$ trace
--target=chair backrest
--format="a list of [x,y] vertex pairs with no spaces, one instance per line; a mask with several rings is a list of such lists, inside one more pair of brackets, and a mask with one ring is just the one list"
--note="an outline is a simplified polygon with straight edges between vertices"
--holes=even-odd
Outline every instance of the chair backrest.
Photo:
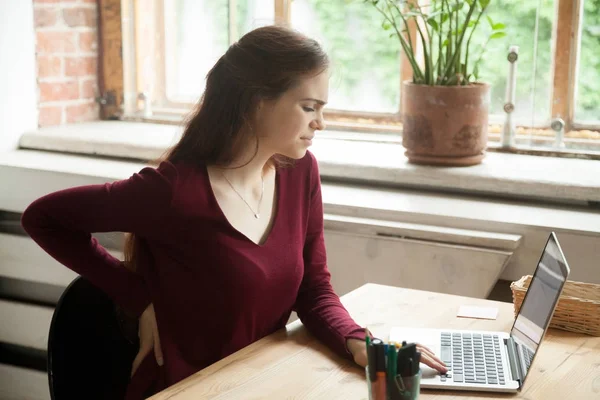
[[131,366],[139,346],[136,340],[125,336],[114,303],[105,293],[82,277],[77,277],[67,288],[61,297],[55,309],[50,328],[48,343],[48,374],[51,398],[55,400],[82,399],[122,399],[129,381]]

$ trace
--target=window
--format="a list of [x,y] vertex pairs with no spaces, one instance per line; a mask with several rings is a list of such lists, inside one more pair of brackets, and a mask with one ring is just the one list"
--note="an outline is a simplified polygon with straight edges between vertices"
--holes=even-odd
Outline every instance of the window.
[[[126,83],[126,113],[133,114],[140,111],[161,114],[184,114],[200,97],[204,89],[206,74],[228,47],[245,33],[262,25],[273,24],[275,20],[273,0],[137,0],[130,3],[128,20],[133,21],[128,32],[131,40],[125,42],[130,45],[124,49],[127,54],[136,56],[125,60],[126,73],[130,79]],[[145,21],[138,24],[134,21]]]
[[584,2],[583,15],[583,21],[581,25],[581,50],[579,53],[579,64],[575,116],[575,121],[587,125],[600,125],[600,0],[587,0]]
[[[480,79],[491,85],[491,103],[490,107],[492,120],[497,123],[501,123],[503,119],[503,106],[505,102],[506,79],[509,67],[507,59],[508,48],[513,45],[519,46],[519,55],[517,69],[517,81],[514,117],[520,126],[547,126],[550,118],[552,63],[551,42],[555,4],[555,0],[530,1],[516,0],[503,0],[502,2],[492,1],[487,11],[488,20],[484,21],[473,40],[474,44],[481,45],[487,43],[486,50],[480,61]],[[507,35],[501,38],[488,41],[491,30],[489,21],[495,24],[504,24]],[[482,52],[476,47],[477,59]]]
[[272,24],[274,20],[273,0],[241,0],[237,1],[219,0],[176,0],[174,1],[165,1],[165,44],[165,88],[164,99],[170,103],[194,103],[204,91],[204,79],[206,74],[228,47],[243,34],[261,25]]
[[[203,90],[206,73],[228,46],[251,29],[276,22],[285,22],[319,40],[332,59],[330,101],[326,115],[330,128],[401,133],[401,82],[412,77],[397,40],[381,28],[382,18],[369,3],[362,0],[126,0],[121,2],[123,61],[120,67],[124,69],[122,86],[125,118],[179,121],[198,100]],[[491,22],[505,24],[506,37],[490,41],[480,63],[480,79],[491,84],[490,140],[492,149],[499,140],[505,115],[503,109],[509,64],[506,58],[509,46],[519,45],[515,117],[518,125],[517,144],[522,147],[552,150],[555,132],[549,129],[552,120],[559,117],[566,122],[565,133],[567,151],[600,152],[600,12],[600,0],[492,0],[487,14]],[[482,29],[472,39],[478,46],[486,43],[489,33]],[[105,58],[117,52],[104,39]],[[113,73],[105,83],[108,88],[119,75]],[[408,30],[415,33],[416,27],[409,25]],[[110,75],[110,65],[104,76]],[[117,0],[104,0],[106,4]]]
[[332,75],[328,108],[336,110],[395,114],[399,113],[400,101],[400,49],[398,41],[389,39],[389,33],[381,29],[381,17],[375,9],[359,1],[350,2],[342,0],[293,0],[291,10],[291,26],[319,40],[331,58],[332,66]]

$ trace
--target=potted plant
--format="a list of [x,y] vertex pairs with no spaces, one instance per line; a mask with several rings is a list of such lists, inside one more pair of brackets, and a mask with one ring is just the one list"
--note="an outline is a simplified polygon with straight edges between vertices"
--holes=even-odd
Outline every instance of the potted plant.
[[[411,67],[413,75],[412,81],[403,81],[402,92],[403,142],[409,162],[439,165],[472,165],[480,163],[484,157],[487,141],[489,97],[489,84],[479,82],[479,66],[488,41],[505,36],[504,24],[495,22],[488,16],[484,17],[491,0],[428,0],[426,6],[419,4],[418,0],[364,0],[377,9],[383,17],[382,29],[391,31],[391,37],[397,37]],[[489,36],[483,41],[473,41],[473,35],[485,24],[489,24]],[[417,25],[412,37],[408,27],[411,22]]]

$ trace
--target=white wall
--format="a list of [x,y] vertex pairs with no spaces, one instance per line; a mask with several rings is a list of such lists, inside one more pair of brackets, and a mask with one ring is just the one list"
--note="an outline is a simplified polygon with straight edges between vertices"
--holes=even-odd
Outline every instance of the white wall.
[[17,148],[19,138],[24,131],[37,129],[37,95],[35,49],[35,38],[33,16],[33,2],[29,0],[0,0],[0,152]]
[[[17,148],[19,139],[23,132],[36,129],[38,120],[35,48],[35,38],[32,0],[0,0],[0,153]],[[9,400],[16,399],[23,399],[50,400],[46,373],[8,365],[0,364],[0,398]],[[8,317],[7,310],[1,307],[0,321]],[[52,308],[44,309],[47,316],[51,316]],[[29,306],[2,302],[11,305],[17,305],[27,310]],[[47,320],[41,335],[47,333]],[[0,189],[0,193],[12,191]],[[10,342],[2,335],[2,341]],[[0,182],[5,183],[4,179],[0,176]],[[27,320],[24,325],[31,327]],[[1,258],[0,264],[7,259]]]

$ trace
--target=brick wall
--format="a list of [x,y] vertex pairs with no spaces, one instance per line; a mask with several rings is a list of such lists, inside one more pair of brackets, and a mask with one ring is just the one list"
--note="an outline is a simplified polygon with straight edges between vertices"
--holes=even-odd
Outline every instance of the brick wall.
[[33,0],[36,37],[36,53],[39,96],[39,126],[48,126],[76,122],[95,120],[99,119],[99,107],[95,100],[98,90],[98,77],[97,73],[98,57],[97,6],[96,0]]

